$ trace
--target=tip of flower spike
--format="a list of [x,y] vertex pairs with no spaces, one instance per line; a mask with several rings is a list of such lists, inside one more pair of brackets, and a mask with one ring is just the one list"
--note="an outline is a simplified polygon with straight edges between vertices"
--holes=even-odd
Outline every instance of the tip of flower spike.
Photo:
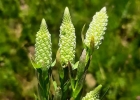
[[106,12],[106,7],[103,7],[101,10],[101,11]]
[[42,22],[45,22],[45,19],[43,17]]
[[40,30],[44,30],[44,28],[47,32],[47,25],[45,19],[43,18],[41,22],[40,29]]
[[46,24],[46,22],[44,18],[43,18],[41,23],[44,24]]
[[63,23],[67,24],[67,23],[71,22],[71,18],[68,7],[66,7],[64,13],[63,19]]
[[46,25],[46,22],[44,18],[43,18],[41,23],[41,27],[42,26]]
[[64,14],[69,14],[69,10],[68,7],[66,7],[64,12],[66,13]]

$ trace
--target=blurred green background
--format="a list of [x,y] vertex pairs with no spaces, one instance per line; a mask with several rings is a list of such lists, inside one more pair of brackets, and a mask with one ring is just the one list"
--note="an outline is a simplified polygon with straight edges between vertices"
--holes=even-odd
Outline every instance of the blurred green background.
[[63,13],[66,6],[68,6],[72,17],[72,21],[74,25],[76,30],[77,40],[76,57],[76,61],[77,61],[83,49],[81,39],[81,30],[84,24],[86,24],[86,31],[89,24],[92,19],[92,16],[104,6],[107,8],[107,12],[109,19],[104,41],[103,42],[99,49],[94,51],[92,61],[90,65],[89,72],[91,72],[95,78],[97,84],[102,84],[103,86],[100,97],[108,90],[102,100],[136,100],[137,97],[140,96],[140,0],[0,0],[0,100],[34,100],[34,93],[36,93],[36,81],[34,68],[32,66],[29,58],[34,54],[34,50],[35,38],[36,33],[39,29],[42,18],[45,18],[50,32],[52,36],[53,50],[53,60],[55,57],[55,55],[58,48],[59,30],[62,20]]

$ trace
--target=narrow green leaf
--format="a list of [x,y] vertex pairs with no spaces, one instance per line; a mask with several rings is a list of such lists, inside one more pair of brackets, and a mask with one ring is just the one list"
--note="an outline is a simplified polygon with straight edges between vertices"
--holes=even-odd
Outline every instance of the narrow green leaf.
[[69,76],[72,89],[73,90],[74,90],[75,84],[75,78],[74,80],[73,75],[72,70],[73,72],[72,67],[69,61],[68,66],[68,74]]
[[86,73],[83,73],[82,77],[80,77],[82,78],[77,80],[75,88],[72,95],[74,97],[72,98],[77,98],[77,97],[82,89],[84,84]]
[[86,50],[84,49],[80,58],[77,70],[77,77],[79,80],[82,76],[84,72],[86,64]]

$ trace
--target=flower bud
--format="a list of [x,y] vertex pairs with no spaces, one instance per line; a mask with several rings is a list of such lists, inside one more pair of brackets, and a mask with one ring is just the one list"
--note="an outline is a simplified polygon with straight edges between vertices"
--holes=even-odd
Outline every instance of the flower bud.
[[35,52],[35,62],[40,66],[44,68],[47,67],[45,68],[49,68],[52,62],[52,50],[51,45],[52,47],[51,40],[51,36],[47,28],[47,23],[46,25],[45,19],[42,19],[41,26],[40,25],[40,30],[37,32],[36,37]]
[[61,65],[67,65],[69,60],[70,63],[73,63],[75,58],[75,54],[76,42],[75,29],[72,23],[71,18],[68,7],[66,7],[64,12],[63,21],[60,27],[60,36],[59,43],[60,59]]
[[95,46],[93,47],[96,48],[98,49],[100,44],[103,43],[100,41],[104,39],[103,34],[104,36],[105,32],[108,20],[108,17],[106,13],[106,9],[104,6],[101,10],[94,15],[92,20],[86,33],[86,36],[84,42],[85,44],[89,49],[91,46],[90,42],[91,44],[93,40],[94,44],[91,45]]
[[87,95],[81,99],[84,100],[100,100],[99,97],[99,93],[102,87],[102,85],[99,85],[99,86],[94,89],[95,90],[88,92],[90,93],[85,94]]

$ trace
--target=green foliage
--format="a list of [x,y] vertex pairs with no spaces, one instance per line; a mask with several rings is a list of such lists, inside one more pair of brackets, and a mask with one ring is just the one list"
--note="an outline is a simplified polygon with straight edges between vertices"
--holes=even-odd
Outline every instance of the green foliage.
[[[139,0],[101,0],[103,1],[95,0],[84,0],[86,1],[78,0],[65,0],[59,1],[53,0],[49,1],[45,0],[39,1],[41,0],[0,0],[0,80],[0,99],[3,100],[7,99],[16,100],[26,99],[27,100],[34,100],[34,87],[36,86],[34,78],[35,74],[29,59],[29,55],[34,53],[33,45],[35,42],[35,35],[39,28],[41,19],[45,18],[47,22],[49,30],[52,34],[52,46],[53,54],[58,50],[58,38],[59,28],[61,21],[62,16],[65,6],[69,7],[75,28],[77,38],[76,59],[79,59],[82,50],[80,34],[81,30],[84,24],[86,23],[85,30],[87,30],[88,25],[96,11],[99,11],[101,7],[106,6],[109,18],[107,30],[105,35],[104,40],[99,50],[95,50],[93,55],[93,59],[90,65],[89,71],[93,74],[97,81],[97,83],[103,84],[101,97],[109,87],[110,87],[103,100],[133,100],[139,95],[140,71],[139,66],[140,68],[140,18],[139,16],[140,12],[139,8],[140,2]],[[53,55],[53,59],[56,56]]]

